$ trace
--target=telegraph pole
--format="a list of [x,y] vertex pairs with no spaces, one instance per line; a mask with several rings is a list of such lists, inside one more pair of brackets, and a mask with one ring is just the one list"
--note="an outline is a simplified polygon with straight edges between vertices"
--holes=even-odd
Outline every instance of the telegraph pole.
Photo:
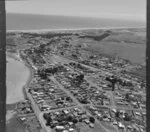
[[6,49],[6,24],[5,7],[5,0],[0,0],[0,132],[5,132],[5,126],[6,118],[5,120],[6,112],[6,51],[5,53]]

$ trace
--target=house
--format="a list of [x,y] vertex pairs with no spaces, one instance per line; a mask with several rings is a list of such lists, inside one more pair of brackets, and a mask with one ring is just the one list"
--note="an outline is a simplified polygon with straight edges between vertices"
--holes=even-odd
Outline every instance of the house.
[[70,132],[67,130],[63,130],[63,132]]
[[140,116],[142,115],[138,112],[135,112],[135,115]]
[[94,128],[94,124],[92,122],[91,124],[90,122],[89,127]]
[[142,109],[146,109],[146,105],[144,104],[140,104],[140,108]]
[[113,125],[117,125],[119,124],[115,121],[114,120]]
[[68,123],[70,126],[73,125],[73,122],[68,122]]
[[111,104],[110,103],[109,100],[104,100],[104,104],[107,105]]
[[128,125],[127,128],[131,130],[132,128],[133,130],[132,126]]
[[64,113],[67,114],[70,112],[67,110],[63,110]]
[[27,119],[25,117],[21,117],[20,119],[21,121],[25,121]]
[[87,119],[86,119],[83,121],[87,124],[89,124],[91,122]]
[[116,113],[118,111],[116,109],[112,109],[112,112]]
[[65,129],[64,126],[56,126],[55,129],[56,127],[56,131],[64,130]]
[[124,105],[124,103],[120,101],[116,103],[119,105]]
[[69,132],[73,132],[75,130],[73,128],[69,128]]
[[109,122],[111,120],[107,118],[103,118],[103,121],[105,121]]
[[125,127],[121,122],[118,122],[118,127],[122,129],[126,128]]

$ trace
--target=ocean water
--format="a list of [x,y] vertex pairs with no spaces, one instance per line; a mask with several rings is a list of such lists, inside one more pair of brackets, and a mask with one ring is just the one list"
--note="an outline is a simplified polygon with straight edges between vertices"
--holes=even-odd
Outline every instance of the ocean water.
[[6,16],[6,26],[7,30],[29,30],[48,29],[69,29],[88,28],[95,28],[114,27],[141,27],[146,26],[146,22],[134,21],[120,20],[106,19],[88,18],[78,17],[62,16],[42,15],[24,14],[15,14],[7,13]]
[[24,100],[24,96],[22,87],[25,85],[27,80],[28,80],[29,74],[29,69],[21,62],[16,60],[9,57],[7,57],[8,64],[7,62],[6,82],[7,90],[6,95],[7,93],[6,98],[6,104],[12,104],[18,102],[22,100]]

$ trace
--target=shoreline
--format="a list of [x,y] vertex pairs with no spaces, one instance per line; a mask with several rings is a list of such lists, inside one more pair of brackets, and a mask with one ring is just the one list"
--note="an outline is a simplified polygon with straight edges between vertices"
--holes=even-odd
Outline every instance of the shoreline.
[[8,51],[6,51],[6,59],[8,57],[13,59],[17,61],[20,61],[21,63],[21,59],[19,57],[17,51],[16,53],[12,53]]
[[[27,97],[24,89],[29,85],[33,77],[33,74],[31,73],[32,71],[30,67],[23,61],[21,57],[17,56],[14,56],[17,54],[15,53],[12,54],[10,53],[5,54],[10,58],[16,61],[18,61],[24,65],[28,70],[29,74],[26,81],[25,81],[23,86],[21,87],[23,94],[24,101]],[[21,101],[20,99],[20,101],[18,100],[17,102],[11,103],[6,103],[6,105],[15,105],[17,103]]]
[[[16,116],[17,116],[17,111],[15,110],[17,103],[18,103],[27,99],[28,99],[25,88],[28,87],[28,86],[32,80],[33,76],[33,72],[31,68],[21,57],[22,56],[20,56],[16,53],[7,53],[6,55],[10,58],[16,60],[14,61],[19,61],[21,63],[28,69],[29,73],[27,80],[25,81],[23,86],[21,87],[20,87],[23,94],[23,98],[25,99],[21,100],[16,101],[18,102],[6,104],[7,107],[10,106],[12,106],[12,108],[8,108],[6,110],[6,128],[9,132],[10,131],[9,128],[9,127],[13,125],[14,127],[13,128],[13,130],[18,130],[22,132],[23,132],[27,131],[25,130],[26,128],[24,126]],[[15,120],[15,125],[16,125],[16,123],[20,126],[15,126],[14,126],[14,125],[13,121],[14,122]]]
[[26,89],[25,91],[26,87],[28,87],[34,77],[34,76],[31,66],[25,61],[20,57],[20,59],[25,66],[26,66],[29,71],[29,76],[25,84],[22,88],[25,100],[26,99],[28,98],[26,93]]
[[19,30],[21,29],[15,30],[6,30],[7,33],[16,32],[20,33],[18,32],[24,32],[24,33],[28,32],[35,33],[40,33],[51,32],[66,31],[75,31],[90,30],[102,30],[117,29],[142,29],[147,27],[145,26],[140,26],[138,27],[108,27],[98,28],[100,27],[94,28],[67,28],[53,29],[33,29],[29,30],[31,29],[23,30]]

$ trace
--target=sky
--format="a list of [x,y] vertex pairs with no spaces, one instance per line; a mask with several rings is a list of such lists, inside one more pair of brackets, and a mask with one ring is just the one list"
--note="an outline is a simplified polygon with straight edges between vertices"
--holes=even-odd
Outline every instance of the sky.
[[105,18],[124,19],[129,20],[146,21],[146,0],[23,0],[13,1],[11,0],[6,2],[6,12],[9,13],[15,13],[34,14],[54,15],[73,16],[88,17]]

